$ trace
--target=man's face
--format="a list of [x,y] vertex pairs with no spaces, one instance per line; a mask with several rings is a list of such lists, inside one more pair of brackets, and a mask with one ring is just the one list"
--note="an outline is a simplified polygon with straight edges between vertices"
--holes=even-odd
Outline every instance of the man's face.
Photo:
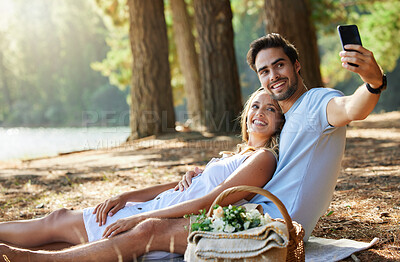
[[298,88],[298,73],[300,69],[300,65],[298,61],[293,65],[288,57],[284,52],[282,48],[278,47],[279,48],[270,48],[261,50],[257,55],[255,60],[255,64],[258,76],[262,86],[267,89],[273,99],[280,101],[283,101],[289,98],[295,93]]

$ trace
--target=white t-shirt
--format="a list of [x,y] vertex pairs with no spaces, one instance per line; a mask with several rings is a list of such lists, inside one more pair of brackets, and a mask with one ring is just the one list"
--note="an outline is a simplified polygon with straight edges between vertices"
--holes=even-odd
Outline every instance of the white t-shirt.
[[[308,91],[299,98],[285,115],[286,120],[281,135],[278,164],[274,175],[264,188],[274,194],[283,202],[292,218],[303,226],[305,231],[305,240],[307,240],[318,220],[324,213],[328,207],[332,197],[340,170],[340,166],[345,147],[346,127],[332,127],[327,120],[326,110],[328,102],[334,97],[343,95],[340,91],[328,88],[315,88]],[[264,208],[264,212],[268,213],[273,217],[283,217],[273,203],[261,195],[257,195],[250,202],[261,204]]]

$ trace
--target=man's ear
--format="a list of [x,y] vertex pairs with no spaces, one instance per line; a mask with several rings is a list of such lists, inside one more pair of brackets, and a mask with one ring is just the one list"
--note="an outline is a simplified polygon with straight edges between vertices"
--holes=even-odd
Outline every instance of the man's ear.
[[298,74],[301,68],[301,65],[299,61],[297,60],[296,60],[294,65],[295,69],[295,70]]

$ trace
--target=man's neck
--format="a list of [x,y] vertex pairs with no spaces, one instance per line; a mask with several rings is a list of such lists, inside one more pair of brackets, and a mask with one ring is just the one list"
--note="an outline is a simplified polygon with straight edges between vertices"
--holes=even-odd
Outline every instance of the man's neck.
[[308,91],[307,87],[302,83],[301,83],[294,94],[290,97],[287,99],[278,102],[283,112],[284,113],[288,112],[290,109],[294,104],[304,93]]

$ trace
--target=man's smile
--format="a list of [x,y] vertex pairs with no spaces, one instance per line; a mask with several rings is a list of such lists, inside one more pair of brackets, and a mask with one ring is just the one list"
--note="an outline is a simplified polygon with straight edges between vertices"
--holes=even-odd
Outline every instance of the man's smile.
[[269,88],[272,90],[279,90],[283,87],[286,82],[286,80],[285,79],[281,79],[277,81],[271,84],[270,84]]

